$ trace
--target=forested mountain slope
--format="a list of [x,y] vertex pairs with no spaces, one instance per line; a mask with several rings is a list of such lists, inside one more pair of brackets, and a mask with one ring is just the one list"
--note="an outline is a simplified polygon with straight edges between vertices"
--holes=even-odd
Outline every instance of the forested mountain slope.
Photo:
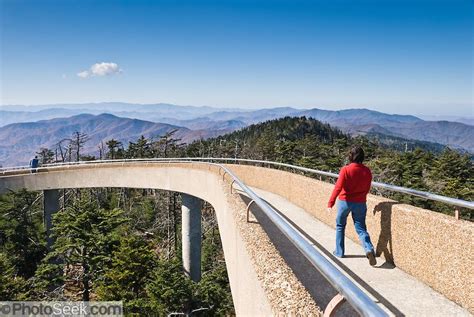
[[248,125],[288,116],[297,117],[306,116],[332,125],[351,135],[384,134],[388,136],[442,144],[474,153],[474,127],[472,123],[472,116],[460,121],[454,117],[452,121],[441,120],[431,121],[424,120],[412,115],[389,114],[364,108],[336,110],[327,110],[315,108],[309,109],[300,109],[289,107],[283,107],[256,109],[220,108],[206,107],[182,106],[167,104],[135,104],[115,102],[107,103],[46,105],[40,106],[0,106],[0,127],[12,123],[35,121],[84,114],[95,114],[108,113],[121,117],[174,125],[194,130],[200,130],[203,135],[216,135],[236,130]]
[[229,130],[192,130],[178,126],[135,119],[123,118],[108,114],[93,115],[89,114],[82,114],[77,116],[32,122],[11,124],[0,128],[0,165],[11,166],[25,164],[31,159],[39,148],[49,148],[56,151],[58,142],[71,138],[74,132],[79,131],[87,136],[87,141],[81,152],[87,154],[97,155],[99,151],[99,146],[106,141],[113,138],[125,144],[142,136],[149,138],[158,138],[169,132],[176,130],[175,137],[179,138],[184,142],[189,142],[196,139],[205,138],[223,133]]
[[[387,145],[387,140],[369,139],[365,136],[351,137],[328,125],[313,119],[304,117],[286,117],[250,126],[235,132],[215,138],[194,142],[187,147],[187,155],[194,156],[236,157],[277,161],[321,170],[337,172],[347,161],[347,152],[352,145],[359,144],[364,147],[366,154],[366,164],[373,170],[374,180],[401,186],[422,190],[471,201],[474,200],[474,164],[470,155],[446,148],[429,151],[423,148],[431,148],[430,144],[419,143],[407,144],[403,140],[389,139],[396,143]],[[414,197],[384,192],[385,196],[430,209],[452,213],[452,207]],[[465,215],[469,218],[472,213],[465,211]]]

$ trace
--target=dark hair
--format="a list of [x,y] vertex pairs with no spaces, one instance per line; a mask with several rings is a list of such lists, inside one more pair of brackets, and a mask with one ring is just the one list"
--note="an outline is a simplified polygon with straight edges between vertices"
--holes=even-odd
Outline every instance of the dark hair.
[[348,157],[350,162],[353,163],[357,163],[361,164],[364,160],[365,156],[364,151],[361,146],[355,146],[350,149]]

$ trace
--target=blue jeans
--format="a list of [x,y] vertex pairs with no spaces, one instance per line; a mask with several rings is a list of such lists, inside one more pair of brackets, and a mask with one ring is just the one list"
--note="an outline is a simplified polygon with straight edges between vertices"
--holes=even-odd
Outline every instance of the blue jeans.
[[352,211],[352,216],[357,234],[366,253],[375,251],[367,230],[365,221],[367,209],[366,203],[347,202],[342,200],[338,200],[337,205],[336,230],[336,248],[333,254],[339,257],[343,257],[345,249],[344,245],[345,235],[345,229],[348,215]]

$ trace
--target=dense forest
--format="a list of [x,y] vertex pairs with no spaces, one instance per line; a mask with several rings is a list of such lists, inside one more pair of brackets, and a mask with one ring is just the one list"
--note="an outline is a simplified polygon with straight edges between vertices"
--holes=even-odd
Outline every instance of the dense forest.
[[[416,142],[407,140],[403,145],[401,139],[389,138],[393,142],[361,136],[351,137],[328,125],[315,120],[302,117],[287,117],[251,126],[224,136],[195,142],[184,148],[187,156],[231,157],[273,161],[280,162],[326,171],[338,172],[343,165],[348,163],[347,154],[351,146],[358,144],[363,146],[366,156],[365,164],[371,168],[376,181],[426,191],[446,196],[470,201],[474,200],[474,163],[471,155],[448,148],[440,149],[436,147],[432,148],[425,142]],[[421,207],[453,215],[454,207],[408,195],[373,189],[373,193],[378,194]],[[461,209],[461,216],[466,219],[472,219],[472,212],[467,209]],[[306,174],[310,177],[317,177],[313,174]]]
[[[182,273],[180,242],[180,194],[160,190],[116,188],[99,188],[95,189],[62,190],[61,209],[53,219],[54,245],[47,249],[42,221],[42,204],[41,193],[24,191],[0,196],[0,300],[123,300],[127,316],[158,316],[175,313],[199,316],[233,315],[233,307],[221,244],[215,216],[211,206],[205,204],[203,210],[202,280],[195,284]],[[174,157],[221,157],[246,158],[282,162],[321,170],[337,172],[345,164],[348,150],[353,144],[361,144],[366,152],[366,164],[373,170],[374,180],[473,201],[474,195],[474,166],[470,156],[448,148],[432,152],[414,144],[400,146],[400,141],[394,147],[363,136],[353,138],[327,125],[312,119],[288,117],[254,125],[220,137],[197,141],[187,145],[174,137],[173,132],[150,139],[143,137],[126,145],[112,139],[99,146],[98,157],[82,154],[81,150],[88,139],[87,135],[77,132],[69,139],[60,141],[54,149],[41,149],[37,152],[42,163],[103,159]],[[391,197],[397,200],[453,215],[453,207],[414,197],[378,191],[373,193]],[[462,217],[472,220],[472,214],[467,210],[462,210]]]
[[203,209],[202,278],[198,283],[193,282],[183,274],[181,261],[180,222],[180,194],[157,190],[136,190],[123,188],[119,189],[90,189],[62,191],[63,208],[54,216],[54,233],[55,241],[50,250],[46,249],[45,234],[42,223],[41,193],[23,191],[2,196],[0,202],[0,300],[123,300],[127,316],[163,316],[171,313],[190,314],[197,316],[209,316],[233,314],[233,306],[215,214],[210,206],[205,204]]

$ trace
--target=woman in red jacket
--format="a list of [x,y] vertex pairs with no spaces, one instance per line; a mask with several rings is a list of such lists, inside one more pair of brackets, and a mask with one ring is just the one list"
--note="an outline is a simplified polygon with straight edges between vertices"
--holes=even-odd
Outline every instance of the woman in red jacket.
[[333,207],[338,197],[336,224],[336,248],[333,254],[338,257],[344,257],[344,251],[345,227],[349,213],[351,213],[356,231],[363,246],[370,265],[374,266],[376,263],[374,248],[367,231],[365,219],[367,210],[366,201],[366,197],[371,187],[372,175],[370,169],[362,164],[364,157],[364,151],[359,145],[351,149],[349,153],[349,159],[350,163],[342,168],[328,204],[328,212]]

